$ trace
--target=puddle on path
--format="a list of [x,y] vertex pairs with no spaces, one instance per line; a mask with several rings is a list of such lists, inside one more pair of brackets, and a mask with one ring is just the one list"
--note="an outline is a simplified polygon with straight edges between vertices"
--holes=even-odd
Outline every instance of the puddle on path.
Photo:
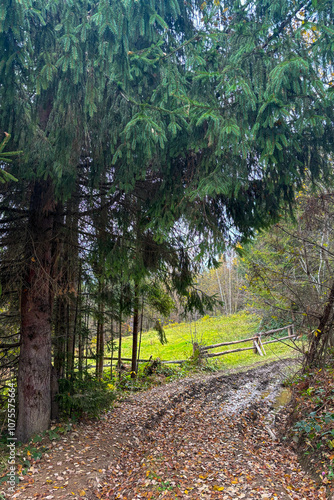
[[289,403],[291,399],[291,392],[289,388],[284,388],[280,385],[280,382],[271,384],[265,390],[261,390],[257,381],[249,381],[239,388],[229,393],[228,398],[224,403],[221,409],[223,413],[232,415],[237,412],[241,411],[246,407],[253,403],[260,401],[266,402],[271,408],[270,413],[276,414],[279,409]]
[[278,393],[273,402],[273,409],[276,410],[280,409],[280,408],[285,406],[291,401],[292,395],[291,390],[288,388],[282,388],[280,392]]

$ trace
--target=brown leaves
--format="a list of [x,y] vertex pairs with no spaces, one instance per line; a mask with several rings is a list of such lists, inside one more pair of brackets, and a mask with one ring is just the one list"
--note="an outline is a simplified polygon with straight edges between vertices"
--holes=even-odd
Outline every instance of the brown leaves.
[[[269,404],[263,401],[257,403],[257,420],[249,419],[249,409],[236,413],[231,412],[229,405],[221,403],[221,396],[228,395],[232,388],[216,383],[208,394],[204,386],[196,392],[196,396],[179,400],[170,408],[166,408],[159,421],[147,431],[136,447],[126,445],[117,464],[117,470],[112,470],[102,493],[110,498],[140,498],[221,499],[226,500],[239,498],[308,500],[325,499],[325,493],[301,470],[295,454],[270,437],[265,427]],[[128,427],[130,436],[136,434],[141,418],[137,412],[137,423],[134,419]],[[159,391],[155,391],[155,396],[161,395]]]
[[[261,398],[261,391],[255,394],[254,387],[268,387],[267,382],[277,376],[277,369],[261,369],[231,376],[216,375],[203,379],[191,379],[179,381],[130,397],[100,421],[79,426],[77,436],[64,439],[52,448],[52,454],[40,464],[39,484],[33,486],[29,491],[43,492],[42,499],[50,494],[59,499],[73,492],[73,498],[82,499],[86,493],[101,500],[112,499],[134,500],[139,499],[167,500],[176,499],[263,500],[325,500],[325,494],[301,468],[295,453],[270,436],[265,425],[273,425],[269,421],[271,402]],[[250,416],[251,411],[257,411],[257,417],[254,421]],[[46,486],[47,476],[54,482]],[[47,469],[52,464],[53,469]]]

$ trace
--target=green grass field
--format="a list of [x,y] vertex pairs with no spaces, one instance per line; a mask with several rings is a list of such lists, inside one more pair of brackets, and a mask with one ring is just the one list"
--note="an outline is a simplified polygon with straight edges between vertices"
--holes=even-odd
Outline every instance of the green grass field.
[[[162,346],[155,331],[143,332],[140,353],[140,359],[159,358],[163,360],[187,360],[192,354],[192,342],[197,342],[201,345],[207,345],[238,340],[251,337],[258,331],[260,320],[256,315],[245,312],[241,312],[229,316],[211,317],[207,316],[195,322],[187,323],[170,324],[164,328],[168,343]],[[208,362],[215,364],[217,368],[247,365],[262,360],[269,360],[293,356],[296,351],[279,342],[265,346],[266,356],[262,358],[251,350],[229,354],[219,357],[213,358]],[[122,339],[122,357],[127,358],[131,357],[131,336]],[[221,352],[225,350],[252,346],[251,341],[233,346],[221,347],[209,351],[210,353]]]

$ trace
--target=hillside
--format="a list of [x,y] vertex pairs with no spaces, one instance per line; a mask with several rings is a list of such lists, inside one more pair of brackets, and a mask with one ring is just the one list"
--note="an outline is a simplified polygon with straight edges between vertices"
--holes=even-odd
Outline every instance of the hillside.
[[[170,324],[164,328],[168,342],[164,345],[161,344],[156,331],[143,332],[140,351],[140,359],[159,358],[163,360],[187,360],[192,354],[192,343],[196,342],[202,345],[206,345],[243,339],[253,336],[259,330],[260,318],[253,314],[244,311],[233,315],[213,317],[206,316],[199,320],[188,323]],[[252,364],[260,357],[251,351],[245,351],[222,356],[209,361],[218,367],[227,366]],[[266,360],[293,355],[293,350],[286,345],[279,343],[266,346]],[[124,337],[122,341],[122,357],[127,358],[131,356],[131,337]],[[215,349],[209,352],[219,352],[229,349],[229,347]],[[248,342],[236,347],[250,347],[252,343]]]

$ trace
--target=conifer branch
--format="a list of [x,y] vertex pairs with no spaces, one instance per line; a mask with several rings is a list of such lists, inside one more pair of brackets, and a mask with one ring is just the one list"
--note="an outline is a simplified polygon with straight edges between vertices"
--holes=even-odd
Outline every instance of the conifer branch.
[[186,46],[195,41],[198,41],[206,36],[205,34],[200,34],[198,33],[188,40],[186,41],[175,49],[173,50],[169,53],[158,57],[157,60],[161,60],[166,59],[170,57],[177,52]]
[[312,0],[309,0],[306,4],[302,1],[297,8],[287,17],[287,19],[282,22],[279,27],[274,30],[274,32],[261,47],[261,49],[265,49],[270,43],[273,39],[280,35],[288,24],[290,24],[292,20],[300,10],[308,8],[312,3]]

